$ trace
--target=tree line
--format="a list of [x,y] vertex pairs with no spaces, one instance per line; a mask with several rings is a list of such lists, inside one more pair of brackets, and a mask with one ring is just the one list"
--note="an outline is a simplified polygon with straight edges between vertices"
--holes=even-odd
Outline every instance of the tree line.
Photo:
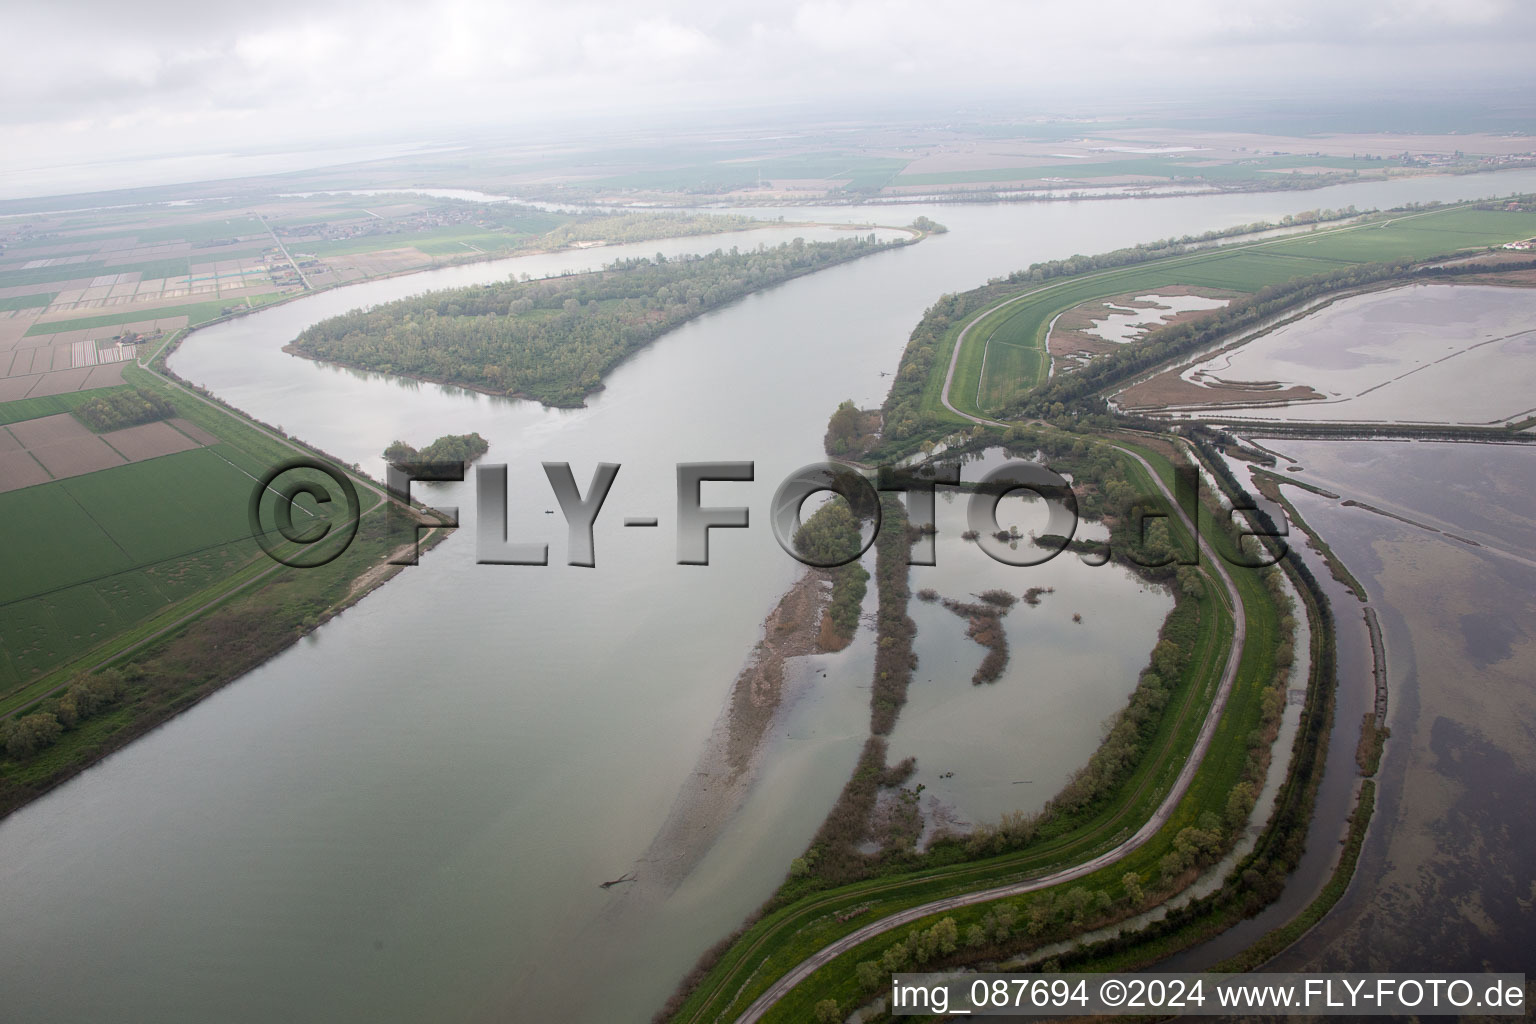
[[[1273,576],[1282,566],[1299,588],[1311,625],[1311,656],[1307,695],[1287,775],[1281,786],[1269,822],[1253,849],[1238,863],[1216,891],[1170,910],[1164,918],[1107,940],[1083,946],[1057,959],[1060,969],[1089,969],[1103,957],[1114,957],[1120,964],[1135,965],[1210,937],[1244,917],[1253,915],[1277,898],[1302,855],[1327,751],[1337,679],[1333,619],[1328,597],[1303,559],[1292,552],[1266,573],[1266,583],[1275,594],[1278,582]],[[1205,440],[1197,438],[1194,444],[1228,498],[1252,505],[1252,497]],[[1267,720],[1272,710],[1267,690],[1264,712]],[[1274,552],[1274,539],[1263,537],[1262,542]],[[1271,525],[1266,514],[1258,512],[1261,525]],[[1251,750],[1249,774],[1256,751]],[[1284,684],[1272,681],[1271,689]]]
[[287,350],[303,356],[387,373],[453,383],[496,394],[531,398],[552,406],[579,406],[620,360],[689,319],[779,282],[911,241],[877,242],[873,235],[807,244],[802,238],[773,248],[719,250],[704,256],[619,260],[604,270],[540,280],[518,280],[433,292],[330,318],[305,330]]

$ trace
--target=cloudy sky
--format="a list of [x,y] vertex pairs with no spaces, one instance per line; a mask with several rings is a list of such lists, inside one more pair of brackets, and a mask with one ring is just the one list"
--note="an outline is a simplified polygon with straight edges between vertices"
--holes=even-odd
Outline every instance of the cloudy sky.
[[1218,0],[926,0],[811,0],[787,3],[660,0],[634,2],[443,0],[405,3],[289,2],[194,4],[173,0],[85,3],[20,4],[8,12],[4,60],[0,62],[0,129],[6,136],[0,180],[61,165],[242,147],[376,142],[385,136],[444,137],[473,126],[520,130],[574,116],[650,119],[711,108],[761,109],[808,103],[841,110],[952,96],[1046,104],[1144,98],[1160,93],[1228,95],[1238,85],[1284,98],[1292,87],[1449,89],[1512,77],[1515,98],[1529,94],[1536,5],[1526,0],[1285,0],[1261,4]]

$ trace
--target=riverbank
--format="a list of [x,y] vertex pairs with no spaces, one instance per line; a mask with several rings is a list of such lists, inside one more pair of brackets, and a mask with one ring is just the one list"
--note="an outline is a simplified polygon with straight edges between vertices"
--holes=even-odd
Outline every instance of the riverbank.
[[[388,535],[384,511],[388,499],[374,482],[357,473],[352,481],[362,494],[355,538],[344,529],[316,544],[315,553],[331,554],[331,560],[314,569],[294,568],[273,560],[249,539],[246,557],[211,584],[27,685],[28,699],[11,712],[16,716],[49,715],[66,724],[53,741],[22,756],[13,752],[0,761],[0,818],[28,804],[282,652],[374,591],[400,569],[388,561],[398,553],[398,538]],[[178,413],[217,440],[219,446],[254,468],[279,466],[300,458],[321,458],[345,473],[336,460],[197,393],[173,378],[135,367],[138,383],[177,402]],[[80,682],[107,676],[115,681],[115,696],[79,717],[58,695]],[[447,535],[434,528],[420,538],[419,549],[432,549]],[[243,506],[245,483],[224,497]]]

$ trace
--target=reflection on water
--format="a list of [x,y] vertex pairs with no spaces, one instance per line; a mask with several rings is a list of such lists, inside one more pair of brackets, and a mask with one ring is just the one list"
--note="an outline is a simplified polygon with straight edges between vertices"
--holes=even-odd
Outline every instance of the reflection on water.
[[[951,495],[938,501],[935,566],[911,569],[911,590],[933,589],[942,597],[970,603],[988,589],[1003,589],[1018,597],[1031,588],[1047,589],[1035,607],[1019,600],[1001,619],[1011,655],[1001,678],[978,686],[970,681],[987,650],[966,635],[967,621],[937,602],[912,601],[908,612],[917,625],[918,666],[890,745],[891,762],[915,755],[919,768],[910,785],[925,785],[924,811],[938,807],[963,823],[993,822],[1011,810],[1035,811],[1060,790],[1102,738],[1105,722],[1125,705],[1173,601],[1163,589],[1147,585],[1118,564],[1091,568],[1069,551],[1037,566],[1009,566],[991,559],[976,543],[962,539],[968,495]],[[1037,501],[1011,512],[1006,499],[997,515],[1001,526],[1017,525],[1027,547],[1029,531],[1044,532],[1044,503]],[[1001,449],[991,449],[988,460],[964,466],[964,480],[979,479],[1002,460]],[[1101,540],[1108,534],[1098,525],[1082,523],[1076,537]]]
[[1339,299],[1322,310],[1196,365],[1183,375],[1188,379],[1309,385],[1329,397],[1271,409],[1225,408],[1231,414],[1263,419],[1302,420],[1356,420],[1469,423],[1500,422],[1530,413],[1536,400],[1536,289],[1468,285],[1416,284]]
[[[1536,843],[1536,824],[1526,810],[1536,780],[1536,626],[1536,465],[1533,452],[1513,446],[1290,441],[1275,444],[1309,470],[1300,477],[1342,495],[1385,508],[1422,526],[1311,494],[1293,492],[1297,507],[1364,583],[1383,620],[1389,670],[1391,737],[1383,764],[1377,809],[1352,887],[1331,915],[1271,967],[1276,970],[1532,970],[1536,920],[1530,912],[1530,851]],[[1336,741],[1350,742],[1354,723],[1340,721]]]

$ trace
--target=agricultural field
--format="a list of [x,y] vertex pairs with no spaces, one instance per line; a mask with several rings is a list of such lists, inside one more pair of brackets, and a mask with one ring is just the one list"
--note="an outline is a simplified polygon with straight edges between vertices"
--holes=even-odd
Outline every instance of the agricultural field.
[[[1019,293],[953,327],[946,343],[951,348],[962,331],[966,335],[948,398],[960,411],[982,416],[995,414],[1042,382],[1047,371],[1046,331],[1054,318],[1081,304],[1122,294],[1157,292],[1158,288],[1197,287],[1247,294],[1273,284],[1334,271],[1353,264],[1427,258],[1479,250],[1536,234],[1536,214],[1453,207],[1391,215],[1344,227],[1322,228],[1303,234],[1237,244],[1069,277],[1052,284],[1024,285]],[[923,408],[939,411],[938,387],[930,387]],[[948,368],[948,349],[937,365],[939,376]]]
[[[571,245],[637,241],[732,229],[720,218],[655,213],[553,213],[519,204],[436,198],[419,194],[273,193],[241,201],[217,197],[177,207],[150,201],[121,210],[10,213],[0,202],[0,353],[24,337],[52,347],[74,332],[121,328],[110,335],[197,325],[303,293],[378,276]],[[0,389],[0,401],[29,395],[13,386]]]
[[0,553],[0,602],[6,624],[0,634],[0,687],[7,691],[138,623],[215,581],[259,553],[245,521],[244,503],[252,482],[214,449],[200,448],[0,494],[0,517],[29,524],[27,545]]
[[[179,416],[96,435],[70,413],[93,394],[83,393],[0,404],[0,470],[15,487],[0,491],[0,520],[27,524],[27,543],[0,550],[0,715],[10,714],[53,686],[57,669],[87,667],[155,622],[185,614],[242,580],[273,567],[252,536],[246,509],[256,478],[294,453],[289,447],[135,367],[129,373],[134,384],[170,398]],[[5,459],[33,459],[30,478],[6,469]]]

